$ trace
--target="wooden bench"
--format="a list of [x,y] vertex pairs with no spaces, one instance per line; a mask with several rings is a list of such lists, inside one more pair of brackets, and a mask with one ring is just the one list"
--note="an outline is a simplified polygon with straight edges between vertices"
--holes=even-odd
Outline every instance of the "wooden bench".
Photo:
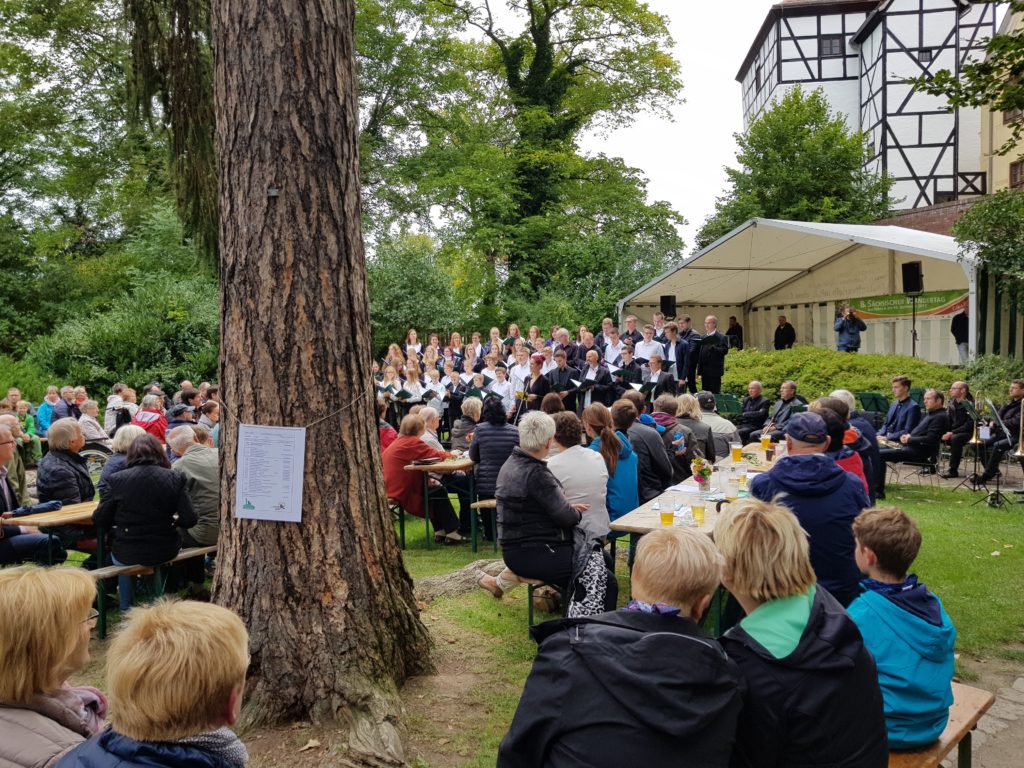
[[956,746],[958,750],[958,768],[971,768],[972,761],[971,742],[971,734],[980,719],[994,703],[995,697],[990,692],[957,683],[952,684],[954,701],[949,713],[949,721],[939,739],[930,746],[917,750],[890,752],[888,768],[936,768]]
[[[487,499],[471,503],[470,507],[474,510],[489,510],[492,522],[493,549],[496,553],[498,549],[496,507],[496,499]],[[477,533],[476,518],[474,514],[473,518],[471,547],[473,552],[477,552]]]
[[106,620],[106,591],[102,583],[105,579],[122,576],[152,576],[154,596],[159,596],[163,594],[164,583],[160,576],[160,569],[164,566],[198,557],[203,557],[216,553],[217,546],[194,547],[180,550],[176,557],[158,566],[128,565],[119,566],[115,565],[92,570],[88,572],[97,583],[98,605],[98,633],[100,640],[105,639],[107,631]]
[[399,526],[399,533],[400,549],[404,550],[406,548],[405,527],[405,512],[399,500],[388,496],[387,501],[388,508],[397,519]]

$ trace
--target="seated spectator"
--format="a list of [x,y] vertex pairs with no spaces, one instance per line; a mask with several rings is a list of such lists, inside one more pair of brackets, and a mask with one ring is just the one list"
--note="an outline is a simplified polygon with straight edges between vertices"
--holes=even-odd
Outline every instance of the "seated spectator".
[[246,673],[249,663],[248,636],[244,625],[236,614],[220,606],[189,601],[165,601],[133,611],[111,643],[107,653],[107,681],[111,705],[111,727],[77,747],[60,761],[59,768],[95,768],[99,766],[146,766],[150,768],[181,768],[188,765],[209,768],[244,768],[248,758],[247,750],[230,728],[238,722]]
[[[128,448],[125,468],[107,480],[108,492],[101,500],[93,515],[93,523],[109,531],[113,527],[112,562],[116,565],[133,565],[154,566],[168,562],[178,554],[181,545],[177,528],[190,528],[198,522],[186,486],[185,476],[172,471],[162,446],[152,435],[144,435],[135,439]],[[122,614],[130,609],[132,600],[131,577],[119,576],[118,581],[118,596]]]
[[921,411],[917,403],[910,397],[911,379],[905,376],[897,376],[892,379],[891,384],[894,400],[889,408],[882,426],[878,431],[878,435],[887,440],[894,442],[899,441],[902,436],[910,433],[921,419]]
[[51,385],[47,389],[47,394],[36,410],[35,416],[37,427],[37,432],[40,438],[47,436],[48,429],[53,420],[53,411],[54,407],[60,400],[59,393],[57,387]]
[[76,568],[48,569],[25,566],[0,570],[0,615],[6,618],[0,626],[0,710],[0,765],[12,768],[42,768],[52,766],[69,750],[103,729],[108,703],[101,692],[88,686],[72,687],[67,678],[80,672],[89,660],[90,633],[98,615],[92,608],[96,590],[93,580],[84,570]]
[[19,422],[24,441],[23,446],[22,457],[27,467],[35,467],[42,456],[41,442],[37,434],[35,419],[31,412],[31,402],[24,400],[19,400],[15,408],[15,414]]
[[793,406],[806,403],[804,399],[798,395],[796,382],[788,380],[782,383],[779,390],[780,398],[773,405],[763,425],[756,431],[749,435],[750,441],[759,441],[762,435],[770,434],[772,442],[782,442],[785,438],[785,429],[793,413]]
[[[431,474],[431,478],[440,483],[450,493],[456,493],[460,503],[460,524],[458,532],[461,536],[469,536],[471,529],[471,511],[470,482],[466,472],[442,473]],[[438,434],[440,427],[440,413],[435,409],[428,406],[419,406],[419,414],[423,419],[425,426],[425,430],[421,438],[428,446],[442,452],[446,452],[439,439]],[[460,454],[453,448],[452,456]]]
[[8,428],[15,442],[15,448],[12,456],[5,465],[7,472],[7,478],[12,484],[16,492],[16,506],[25,506],[31,504],[31,499],[28,489],[27,476],[25,464],[21,450],[24,444],[24,434],[21,429],[20,423],[14,413],[0,413],[0,424]]
[[863,582],[864,592],[847,608],[877,666],[890,749],[913,749],[926,746],[938,738],[948,722],[948,711],[953,702],[951,682],[954,671],[954,647],[956,631],[940,600],[908,572],[920,548],[921,536],[916,523],[897,507],[866,509],[853,523],[858,567],[867,576]]
[[740,436],[740,441],[745,444],[749,442],[752,433],[760,429],[768,417],[771,403],[763,394],[763,387],[760,381],[754,380],[749,383],[747,389],[748,395],[742,399],[741,412],[735,419],[735,423]]
[[643,503],[657,497],[671,484],[672,468],[664,443],[655,428],[637,422],[638,411],[630,400],[623,399],[615,402],[610,409],[614,426],[618,434],[625,434],[637,457],[638,487],[639,502]]
[[213,435],[214,434],[202,426],[197,424],[192,426],[192,429],[195,435],[195,439],[198,444],[212,448],[216,447],[214,443]]
[[888,756],[882,701],[875,665],[853,621],[827,590],[818,588],[808,554],[807,535],[788,508],[776,503],[743,498],[726,506],[715,525],[715,541],[725,559],[722,582],[742,607],[747,617],[723,635],[721,642],[730,658],[737,663],[746,684],[743,707],[738,721],[730,766],[829,766],[833,768],[885,768]]
[[[199,441],[194,427],[182,426],[167,433],[168,444],[178,457],[172,469],[185,477],[185,486],[198,520],[192,527],[180,527],[181,547],[185,548],[213,546],[217,544],[220,525],[220,504],[219,459],[217,450]],[[181,573],[190,585],[190,597],[209,599],[209,592],[205,590],[204,558],[194,557],[179,563]]]
[[564,589],[568,586],[573,572],[574,530],[587,506],[583,504],[570,504],[545,461],[555,434],[555,425],[552,417],[538,411],[528,411],[519,422],[519,443],[499,472],[496,489],[499,536],[505,568],[497,577],[482,574],[477,583],[497,598],[526,580],[536,580]]
[[206,395],[208,401],[220,402],[219,395],[219,386],[215,385],[211,385],[208,389]]
[[915,462],[932,464],[929,471],[934,472],[943,435],[949,430],[949,417],[944,405],[944,394],[936,389],[927,389],[923,397],[926,413],[909,432],[900,435],[898,441],[902,447],[898,448],[879,448],[880,462],[876,472],[876,496],[880,499],[885,499],[886,462]]
[[683,425],[676,420],[677,402],[675,397],[666,394],[655,399],[651,416],[654,422],[664,429],[661,436],[673,467],[672,483],[681,483],[692,475],[690,462],[695,458],[702,455],[697,448],[697,441],[693,432],[689,427]]
[[[474,469],[477,495],[480,500],[494,499],[498,474],[501,468],[519,442],[518,427],[508,423],[503,399],[496,395],[490,395],[485,398],[481,413],[481,420],[474,432],[474,437],[469,450],[469,456],[476,464]],[[481,518],[486,539],[492,542],[497,534],[492,528],[491,514],[483,514]]]
[[[409,414],[402,419],[398,438],[383,452],[383,470],[387,497],[397,500],[406,513],[422,517],[424,508],[423,489],[423,479],[419,472],[406,471],[404,467],[412,462],[433,459],[445,459],[450,456],[446,451],[434,449],[421,439],[426,430],[424,419],[418,414]],[[428,499],[430,519],[434,527],[436,543],[459,544],[464,540],[458,532],[459,522],[445,488],[438,482],[431,480]]]
[[65,386],[60,389],[60,398],[54,403],[52,414],[52,421],[56,421],[63,418],[74,418],[76,421],[81,415],[76,399],[76,391],[74,387],[69,386]]
[[138,426],[129,424],[117,430],[112,440],[112,453],[104,464],[97,486],[101,499],[107,494],[110,477],[125,469],[127,458],[127,451],[136,438],[146,434],[145,430]]
[[877,473],[876,468],[881,462],[877,434],[871,422],[860,412],[856,408],[856,399],[852,393],[844,389],[831,391],[830,396],[844,402],[848,409],[848,419],[851,427],[857,430],[864,442],[858,442],[854,447],[861,456],[869,486],[869,500],[873,505],[875,501],[875,489],[874,484]]
[[[46,564],[51,546],[48,536],[33,527],[10,524],[9,520],[14,510],[21,506],[17,493],[7,474],[7,466],[16,453],[16,442],[8,426],[0,424],[0,565],[4,565],[29,561]],[[55,543],[52,547],[53,553],[53,562],[60,563],[66,559],[66,551]]]
[[451,428],[451,450],[469,451],[470,438],[480,420],[482,408],[482,400],[477,397],[468,397],[463,400],[460,418],[455,421]]
[[696,396],[701,412],[701,422],[710,427],[715,445],[715,455],[723,457],[730,455],[730,443],[740,442],[740,435],[734,424],[717,413],[715,395],[709,391],[703,390],[698,392]]
[[846,423],[833,409],[826,406],[822,401],[826,400],[834,403],[839,407],[846,408],[842,403],[832,398],[822,398],[812,402],[809,406],[809,411],[816,413],[824,420],[829,440],[825,454],[832,457],[836,464],[846,471],[856,476],[861,480],[867,494],[870,486],[865,476],[863,461],[859,454],[845,444],[847,433]]
[[583,512],[580,527],[586,532],[588,540],[604,540],[610,532],[608,511],[606,502],[608,471],[601,455],[582,445],[583,431],[582,423],[575,413],[563,411],[553,415],[555,426],[555,450],[547,461],[548,468],[561,485],[569,504],[585,504],[588,510]]
[[676,418],[679,423],[692,431],[694,435],[695,443],[694,448],[712,464],[718,455],[711,427],[704,423],[700,406],[695,396],[691,394],[683,394],[676,398],[677,407]]
[[111,439],[98,421],[99,405],[95,400],[85,400],[81,406],[82,415],[78,421],[86,442],[98,444],[108,449],[111,449]]
[[560,393],[552,392],[545,394],[541,402],[540,409],[543,412],[553,416],[558,413],[565,411],[565,407]]
[[163,398],[161,394],[151,393],[143,397],[141,409],[134,416],[131,423],[142,428],[159,441],[164,442],[168,422],[164,414],[163,405]]
[[128,419],[121,422],[123,423],[130,423],[130,417],[124,407],[125,403],[122,394],[127,387],[124,383],[118,382],[113,385],[112,392],[107,398],[107,402],[104,411],[104,417],[103,428],[107,435],[112,437],[118,426],[118,417],[124,415],[128,415]]
[[791,510],[810,538],[810,559],[819,582],[845,607],[859,594],[859,573],[854,558],[854,547],[851,525],[854,519],[868,505],[866,493],[860,480],[837,465],[833,458],[825,453],[829,440],[824,420],[817,413],[798,413],[788,420],[786,433],[787,455],[777,460],[769,471],[756,476],[748,482],[750,496],[767,502],[784,493],[781,503]]
[[[165,436],[164,440],[166,443],[166,435],[172,430],[181,426],[185,426],[192,427],[195,423],[195,411],[194,407],[183,403],[179,403],[172,406],[168,414],[167,424],[165,430]],[[173,464],[177,460],[177,456],[173,452],[168,443],[166,450],[169,461]]]
[[37,487],[39,502],[59,500],[65,505],[91,501],[95,495],[95,489],[88,470],[86,461],[79,453],[85,444],[85,437],[77,419],[65,418],[52,423],[49,434],[49,451],[40,462],[37,473]]
[[89,399],[86,387],[79,385],[74,388],[74,394],[75,402],[80,411],[82,404]]
[[499,746],[498,768],[584,765],[596,768],[621,768],[625,766],[703,768],[727,766],[742,703],[737,666],[725,657],[721,645],[702,631],[699,622],[720,579],[720,556],[708,537],[689,528],[655,529],[641,539],[632,573],[632,599],[625,608],[598,616],[550,621],[538,626],[535,636],[540,646],[509,731]]
[[199,418],[197,423],[211,431],[220,422],[220,408],[219,404],[213,401],[208,401],[199,407]]
[[381,449],[382,453],[397,439],[398,435],[397,431],[386,421],[385,417],[388,411],[388,403],[381,401],[377,401],[378,425],[378,433],[381,445]]
[[601,455],[608,471],[607,492],[607,504],[609,515],[612,521],[639,507],[638,458],[626,434],[614,430],[610,410],[600,403],[593,403],[583,411],[582,420],[587,436],[590,440],[589,448]]

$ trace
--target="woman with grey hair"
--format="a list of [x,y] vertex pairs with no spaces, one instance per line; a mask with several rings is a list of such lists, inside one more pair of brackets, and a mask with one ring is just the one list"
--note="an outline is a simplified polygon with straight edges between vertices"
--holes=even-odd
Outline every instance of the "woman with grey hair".
[[126,467],[126,456],[129,446],[140,436],[147,432],[139,426],[129,424],[121,427],[112,438],[112,454],[104,464],[97,487],[102,499],[107,491],[109,478]]
[[99,410],[99,403],[94,400],[85,400],[80,407],[82,414],[78,420],[86,442],[99,444],[110,450],[112,445],[111,439],[98,420]]
[[481,417],[482,405],[482,399],[475,397],[468,397],[463,400],[461,410],[463,416],[451,426],[451,446],[452,450],[469,451],[470,436],[474,431]]
[[563,588],[567,587],[573,572],[574,530],[581,520],[581,514],[590,507],[586,504],[570,505],[545,460],[555,435],[555,423],[549,415],[538,411],[531,411],[524,415],[519,424],[519,443],[499,472],[496,491],[499,538],[506,567],[496,578],[482,573],[477,583],[497,598],[525,580],[537,580]]

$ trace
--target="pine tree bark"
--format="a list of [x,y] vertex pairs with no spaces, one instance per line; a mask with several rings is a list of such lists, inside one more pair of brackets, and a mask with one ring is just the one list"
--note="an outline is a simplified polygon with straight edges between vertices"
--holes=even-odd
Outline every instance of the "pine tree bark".
[[[249,723],[269,723],[294,719],[337,720],[348,726],[353,750],[381,757],[377,764],[402,759],[400,733],[394,723],[401,710],[397,689],[404,679],[429,667],[429,638],[420,620],[386,506],[372,392],[368,301],[360,219],[357,104],[352,0],[214,0],[212,10],[219,187],[222,314],[220,383],[226,411],[222,426],[222,523],[214,598],[243,616],[250,632],[252,661],[244,716]],[[235,487],[237,422],[279,426],[305,426],[355,400],[354,405],[307,431],[302,524],[236,520],[232,510]]]

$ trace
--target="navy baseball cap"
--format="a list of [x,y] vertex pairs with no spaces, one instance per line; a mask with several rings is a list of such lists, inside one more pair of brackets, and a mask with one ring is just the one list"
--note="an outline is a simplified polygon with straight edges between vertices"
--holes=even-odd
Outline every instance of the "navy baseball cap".
[[785,428],[785,434],[795,440],[811,444],[822,444],[826,442],[828,435],[825,422],[820,415],[810,412],[796,413],[791,417]]

